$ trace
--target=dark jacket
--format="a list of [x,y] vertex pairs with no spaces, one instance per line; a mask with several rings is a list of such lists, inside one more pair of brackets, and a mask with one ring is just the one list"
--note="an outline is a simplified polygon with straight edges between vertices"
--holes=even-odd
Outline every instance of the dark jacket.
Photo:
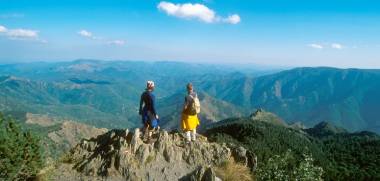
[[147,90],[148,91],[143,92],[141,96],[139,109],[139,113],[141,114],[146,111],[150,111],[152,114],[157,115],[155,104],[155,97],[152,92]]

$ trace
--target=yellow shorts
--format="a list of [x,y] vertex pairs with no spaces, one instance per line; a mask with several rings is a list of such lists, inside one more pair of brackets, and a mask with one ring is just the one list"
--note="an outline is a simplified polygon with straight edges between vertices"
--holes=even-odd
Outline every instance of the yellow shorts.
[[191,131],[195,129],[200,123],[197,115],[192,115],[182,114],[182,129],[185,131]]

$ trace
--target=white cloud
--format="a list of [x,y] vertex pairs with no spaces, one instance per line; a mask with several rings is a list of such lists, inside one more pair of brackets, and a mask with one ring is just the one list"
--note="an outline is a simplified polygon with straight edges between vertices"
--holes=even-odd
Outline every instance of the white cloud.
[[205,6],[201,4],[193,4],[189,3],[181,4],[175,4],[167,2],[160,2],[158,6],[158,9],[165,11],[167,14],[181,18],[195,18],[207,23],[211,23],[215,21],[216,17],[214,11]]
[[[323,49],[327,48],[340,50],[345,48],[347,47],[339,43],[324,43],[320,44],[312,43],[313,44],[309,44],[306,46],[316,49]],[[353,47],[351,48],[353,48],[357,47],[355,46]]]
[[336,49],[343,49],[343,45],[342,45],[338,43],[332,43],[331,46],[331,48]]
[[0,35],[3,35],[7,37],[12,40],[33,40],[45,43],[48,42],[45,40],[41,40],[39,37],[39,32],[35,30],[25,29],[9,29],[5,27],[0,25]]
[[323,45],[312,43],[314,44],[308,44],[309,47],[316,49],[323,49],[324,48]]
[[86,30],[81,30],[77,33],[80,35],[84,37],[91,38],[93,37],[93,34],[90,32]]
[[123,40],[111,40],[113,41],[109,41],[108,44],[112,45],[116,45],[121,46],[125,44],[125,41]]
[[0,33],[5,33],[7,31],[7,27],[6,29],[5,27],[0,25]]
[[11,29],[6,31],[8,37],[16,39],[37,39],[38,37],[38,31],[25,29]]
[[96,40],[100,40],[104,39],[104,38],[96,36],[94,36],[92,32],[85,30],[80,30],[79,32],[78,30],[78,34],[81,36],[92,39]]
[[163,11],[169,15],[172,16],[185,19],[196,19],[203,22],[208,23],[223,22],[232,24],[236,24],[240,22],[241,20],[239,16],[240,15],[235,14],[230,16],[226,18],[222,18],[216,15],[215,11],[202,4],[197,3],[193,4],[189,3],[180,4],[176,4],[164,1],[163,1],[158,4],[157,8],[162,11]]
[[91,32],[83,29],[77,32],[79,35],[84,37],[87,38],[94,40],[100,41],[105,44],[116,45],[121,46],[125,44],[125,41],[123,40],[110,40],[106,38],[96,36]]
[[224,19],[224,23],[225,22],[232,24],[236,24],[240,23],[241,20],[239,15],[235,14],[234,15],[230,15],[229,17]]

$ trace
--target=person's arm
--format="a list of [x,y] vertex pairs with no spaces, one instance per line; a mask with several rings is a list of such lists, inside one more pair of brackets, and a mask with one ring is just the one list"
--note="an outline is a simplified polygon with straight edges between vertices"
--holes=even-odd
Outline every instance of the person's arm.
[[186,95],[184,102],[183,108],[182,112],[184,113],[187,108],[188,104],[187,97]]
[[139,110],[139,114],[142,115],[142,111],[143,101],[143,95],[145,94],[142,94],[140,98],[140,103]]

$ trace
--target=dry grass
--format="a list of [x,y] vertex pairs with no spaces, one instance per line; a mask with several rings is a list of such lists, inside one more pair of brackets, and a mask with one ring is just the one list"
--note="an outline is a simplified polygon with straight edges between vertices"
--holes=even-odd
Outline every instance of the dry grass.
[[62,154],[59,158],[58,161],[58,162],[62,163],[71,164],[73,161],[71,155],[67,153]]
[[156,159],[156,155],[154,154],[152,154],[148,156],[145,162],[145,165],[147,165]]
[[232,159],[229,160],[221,164],[220,166],[215,169],[216,175],[224,181],[237,181],[235,180],[244,181],[252,181],[254,180],[249,168],[241,164],[237,163]]

